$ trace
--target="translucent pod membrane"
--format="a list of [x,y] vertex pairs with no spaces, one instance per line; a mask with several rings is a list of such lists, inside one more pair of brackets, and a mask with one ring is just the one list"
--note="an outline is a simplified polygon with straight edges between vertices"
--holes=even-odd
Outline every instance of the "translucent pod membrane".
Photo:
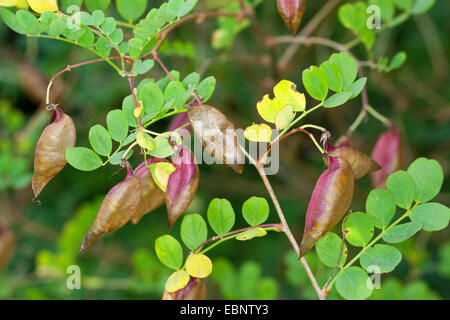
[[371,175],[372,184],[374,188],[386,188],[386,181],[390,174],[398,170],[402,169],[403,163],[403,159],[402,138],[400,132],[392,126],[388,131],[382,134],[377,141],[372,152],[372,158],[380,165],[381,169],[374,172]]

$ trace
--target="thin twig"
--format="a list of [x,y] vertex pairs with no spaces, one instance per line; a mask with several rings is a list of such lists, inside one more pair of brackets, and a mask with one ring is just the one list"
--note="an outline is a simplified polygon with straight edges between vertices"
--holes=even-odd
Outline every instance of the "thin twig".
[[[270,196],[278,214],[279,218],[281,222],[282,230],[284,232],[298,256],[300,257],[300,249],[297,242],[294,237],[288,225],[283,212],[276,196],[266,175],[263,166],[256,161],[245,149],[243,146],[240,146],[241,151],[244,153],[249,160],[256,168]],[[322,299],[322,296],[320,287],[305,258],[301,257],[300,259],[315,290],[319,298]]]

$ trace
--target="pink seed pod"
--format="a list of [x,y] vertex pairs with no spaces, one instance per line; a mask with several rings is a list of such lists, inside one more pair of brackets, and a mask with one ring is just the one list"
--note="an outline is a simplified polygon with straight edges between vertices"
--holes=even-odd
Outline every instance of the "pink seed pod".
[[305,227],[302,241],[300,247],[300,257],[304,256],[313,247],[316,242],[337,224],[344,216],[350,206],[354,191],[355,178],[351,167],[346,160],[342,158],[329,156],[325,161],[329,168],[322,173],[317,182],[307,209]]
[[277,7],[280,14],[286,25],[291,32],[293,37],[295,36],[299,27],[301,23],[301,20],[306,8],[306,0],[277,0]]
[[141,197],[141,184],[138,178],[128,169],[127,175],[124,180],[112,188],[108,193],[103,201],[91,228],[89,230],[83,239],[80,251],[85,251],[99,238],[105,234],[109,233],[118,229],[125,225],[136,213]]
[[169,293],[165,290],[163,294],[162,300],[206,300],[206,292],[207,292],[205,284],[203,280],[198,278],[191,277],[189,283],[184,288],[172,293]]
[[151,173],[151,170],[147,167],[148,166],[154,163],[163,162],[168,162],[167,159],[152,157],[149,159],[147,159],[147,166],[146,166],[144,161],[133,171],[136,176],[140,180],[141,186],[141,197],[138,208],[135,214],[131,220],[133,224],[137,224],[142,218],[146,214],[160,207],[164,203],[165,199],[165,192],[160,189],[156,184]]
[[188,114],[187,116],[187,112],[183,112],[176,115],[173,118],[169,124],[167,131],[175,131],[180,127],[188,123],[189,123],[189,125],[183,128],[184,129],[190,131],[192,130],[192,126],[190,124]]
[[327,142],[326,143],[328,154],[333,157],[340,157],[346,160],[350,165],[354,173],[355,179],[359,179],[368,173],[374,171],[378,170],[380,167],[374,160],[364,153],[351,146],[348,141],[340,143],[335,146],[333,146]]
[[39,139],[35,150],[34,161],[34,174],[32,180],[32,186],[35,198],[37,198],[47,183],[63,169],[67,162],[65,156],[66,151],[67,149],[75,146],[76,138],[76,131],[74,123],[71,117],[62,112],[59,108],[55,108],[56,116],[52,123],[47,126],[42,133]]
[[192,153],[186,146],[180,146],[179,154],[173,158],[173,163],[176,169],[169,177],[166,195],[166,205],[168,213],[169,229],[170,230],[177,219],[188,207],[192,201],[198,188],[199,178],[199,170]]
[[402,169],[403,161],[402,137],[399,131],[395,127],[391,127],[388,131],[382,134],[377,141],[372,152],[372,157],[381,167],[381,169],[372,173],[371,176],[372,184],[374,188],[386,188],[386,181],[390,174],[398,170]]

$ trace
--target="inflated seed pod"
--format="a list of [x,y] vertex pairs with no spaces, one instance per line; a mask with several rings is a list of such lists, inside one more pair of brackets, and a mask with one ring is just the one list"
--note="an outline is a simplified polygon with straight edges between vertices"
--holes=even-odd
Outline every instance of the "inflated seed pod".
[[15,248],[15,242],[16,244],[14,233],[10,230],[5,227],[0,227],[0,270],[7,265],[7,264],[10,260],[14,252]]
[[38,197],[42,190],[51,179],[64,168],[67,162],[65,156],[66,151],[67,149],[75,146],[76,138],[76,131],[74,123],[71,117],[62,112],[59,108],[55,108],[56,116],[52,123],[46,127],[40,137],[36,147],[34,159],[34,173],[32,181],[32,186],[35,198]]
[[141,198],[141,184],[139,179],[128,169],[127,175],[124,180],[112,188],[105,197],[103,201],[91,228],[89,230],[83,239],[80,251],[85,251],[99,238],[105,234],[117,230],[123,226],[136,214]]
[[203,104],[201,105],[189,108],[188,113],[189,120],[196,135],[202,142],[203,147],[218,160],[228,165],[236,172],[240,174],[243,170],[244,158],[240,149],[234,125],[218,110],[211,106]]
[[203,279],[191,277],[189,282],[186,287],[175,292],[171,293],[164,291],[163,295],[162,300],[206,300],[206,286]]
[[386,188],[386,181],[390,174],[398,170],[402,169],[403,161],[402,138],[400,132],[392,126],[388,131],[382,134],[377,141],[372,152],[372,158],[380,165],[381,169],[372,173],[371,176],[372,184],[374,188]]
[[168,182],[166,196],[166,206],[168,214],[169,230],[171,229],[174,223],[183,212],[188,208],[192,201],[198,188],[199,178],[199,170],[192,153],[186,146],[180,146],[179,153],[173,159],[173,163],[176,169],[170,176]]
[[286,25],[291,32],[293,37],[295,36],[299,27],[301,23],[301,20],[306,8],[306,0],[277,0],[277,7],[280,14]]
[[316,183],[314,190],[307,209],[304,233],[300,248],[300,256],[304,256],[313,247],[316,242],[337,224],[343,218],[350,206],[354,191],[355,179],[351,167],[346,160],[342,158],[330,156],[324,160],[329,168],[323,172]]
[[[187,112],[176,114],[169,124],[167,131],[174,131],[187,123],[189,123],[189,118],[187,114]],[[192,128],[190,124],[189,125],[183,128],[184,129],[189,131],[193,129]]]
[[380,167],[373,159],[364,153],[352,147],[348,142],[344,142],[335,146],[333,146],[327,142],[326,143],[327,148],[329,156],[336,157],[340,157],[345,159],[350,165],[353,171],[356,180],[370,172],[378,170]]
[[133,224],[137,224],[141,219],[144,215],[160,207],[165,201],[165,192],[158,187],[154,181],[151,171],[147,166],[148,166],[154,163],[163,162],[167,162],[167,159],[153,157],[147,160],[147,165],[146,167],[145,162],[141,163],[134,171],[135,175],[139,178],[141,185],[141,196],[138,208],[135,214],[131,220]]

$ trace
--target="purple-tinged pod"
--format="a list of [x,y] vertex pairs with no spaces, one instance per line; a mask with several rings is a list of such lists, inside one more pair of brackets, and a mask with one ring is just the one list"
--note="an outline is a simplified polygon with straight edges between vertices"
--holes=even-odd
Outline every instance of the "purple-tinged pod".
[[277,7],[280,14],[286,25],[291,32],[293,37],[295,36],[299,27],[300,27],[302,17],[305,11],[306,7],[306,0],[277,0]]
[[105,234],[115,231],[123,226],[136,214],[141,197],[141,184],[139,179],[128,169],[127,175],[124,180],[112,188],[105,197],[103,201],[91,228],[89,230],[83,239],[80,251],[85,251],[99,238]]
[[199,179],[199,170],[192,153],[186,146],[180,146],[178,155],[173,157],[173,164],[176,169],[170,176],[168,182],[166,196],[166,205],[168,213],[169,229],[170,230],[177,219],[190,205],[194,197],[198,187]]
[[54,109],[56,113],[54,121],[46,127],[39,138],[35,151],[34,160],[34,174],[32,180],[32,186],[35,198],[37,198],[47,183],[63,169],[67,162],[65,156],[66,151],[67,149],[75,146],[76,138],[76,131],[74,123],[71,117],[62,112],[59,108]]
[[351,167],[345,159],[336,157],[329,156],[326,160],[328,169],[322,173],[317,182],[315,187],[307,209],[304,233],[300,248],[300,256],[304,256],[308,252],[309,252],[316,242],[336,225],[340,222],[349,208],[353,197],[355,180]]
[[189,124],[189,125],[183,128],[184,129],[188,131],[191,131],[192,129],[191,125],[190,125],[189,118],[187,114],[187,112],[183,112],[176,115],[173,118],[169,124],[167,131],[175,131],[182,126],[186,124]]
[[388,131],[382,134],[377,141],[372,152],[372,158],[380,165],[381,169],[371,174],[372,184],[374,188],[386,188],[386,181],[390,174],[398,170],[402,169],[403,163],[403,159],[402,138],[400,132],[392,126]]
[[191,277],[186,287],[175,292],[171,293],[164,291],[163,295],[162,300],[206,300],[206,292],[207,294],[206,286],[203,280],[198,278]]
[[340,157],[346,160],[350,165],[353,171],[355,179],[359,179],[368,173],[374,171],[378,170],[380,167],[371,157],[351,146],[348,142],[344,142],[335,146],[333,146],[327,142],[326,143],[327,148],[329,156],[336,157]]
[[149,159],[148,158],[146,167],[145,162],[141,163],[133,172],[140,181],[141,185],[141,196],[138,208],[135,214],[131,219],[133,224],[137,224],[142,218],[146,214],[160,207],[165,201],[165,192],[160,189],[156,184],[154,180],[150,170],[147,166],[151,165],[151,164],[161,162],[168,162],[167,159],[153,157]]

